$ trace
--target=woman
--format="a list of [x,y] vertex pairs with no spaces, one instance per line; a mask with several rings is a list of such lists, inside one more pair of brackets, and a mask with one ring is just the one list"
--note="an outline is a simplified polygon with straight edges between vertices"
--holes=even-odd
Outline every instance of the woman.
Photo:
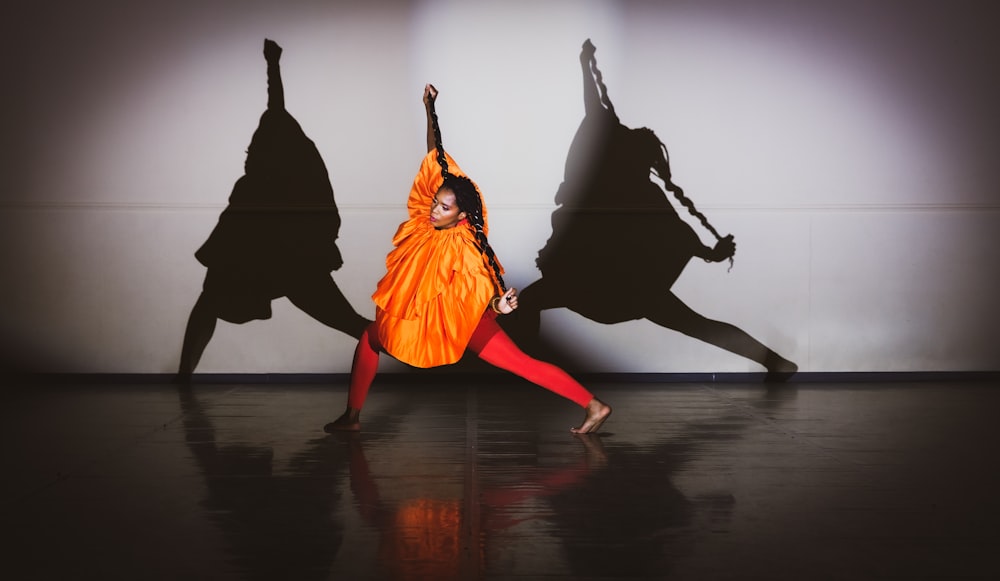
[[583,424],[570,430],[574,433],[594,433],[613,411],[561,369],[526,356],[497,325],[496,316],[511,313],[517,306],[516,289],[504,289],[501,267],[487,240],[488,227],[486,211],[477,188],[443,149],[434,104],[438,91],[429,83],[424,90],[423,100],[427,115],[427,153],[417,174],[408,199],[409,219],[401,224],[393,240],[394,249],[386,258],[387,271],[372,297],[376,305],[376,319],[362,334],[354,357],[346,412],[324,428],[327,432],[360,430],[359,414],[376,373],[380,350],[412,366],[426,368],[458,362],[467,347],[488,363],[514,373],[586,408]]

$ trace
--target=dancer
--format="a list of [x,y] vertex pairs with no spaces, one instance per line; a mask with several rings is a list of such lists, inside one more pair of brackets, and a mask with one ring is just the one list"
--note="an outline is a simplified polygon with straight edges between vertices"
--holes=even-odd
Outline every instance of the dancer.
[[[642,318],[709,343],[755,361],[767,369],[769,381],[787,379],[798,367],[732,324],[706,318],[686,305],[670,288],[693,256],[709,262],[731,261],[736,248],[732,235],[721,236],[673,180],[666,148],[650,129],[624,127],[616,114],[596,64],[594,45],[587,39],[580,54],[586,114],[571,145],[566,164],[565,178],[556,196],[557,209],[552,214],[552,235],[538,255],[537,265],[543,276],[521,291],[522,309],[503,326],[533,354],[537,346],[541,310],[566,308],[604,325]],[[716,240],[714,247],[705,246],[690,225],[681,219],[662,189],[669,191]],[[663,186],[652,180],[657,175]]]
[[360,412],[377,370],[380,350],[411,366],[426,368],[458,362],[467,347],[491,365],[510,371],[586,408],[583,424],[570,430],[575,433],[595,433],[613,411],[561,369],[526,356],[495,323],[498,315],[511,313],[518,305],[517,289],[504,287],[501,266],[488,242],[487,213],[477,188],[443,149],[435,108],[436,90],[430,83],[424,87],[423,100],[427,117],[427,154],[423,160],[408,198],[409,219],[400,225],[393,240],[394,248],[386,258],[387,274],[381,279],[373,296],[376,307],[376,321],[365,330],[355,351],[346,410],[342,416],[324,427],[327,432],[360,430]]
[[285,296],[299,308],[321,323],[357,338],[371,321],[358,314],[343,295],[330,273],[343,265],[343,259],[335,243],[341,222],[326,167],[315,145],[285,108],[284,94],[279,63],[282,49],[275,41],[265,40],[264,54],[267,65],[268,103],[248,148],[244,174],[236,183],[226,208],[209,238],[197,252],[195,257],[207,267],[203,290],[191,312],[185,333],[178,373],[180,383],[188,382],[215,330],[217,318],[236,324],[271,317],[271,300]]

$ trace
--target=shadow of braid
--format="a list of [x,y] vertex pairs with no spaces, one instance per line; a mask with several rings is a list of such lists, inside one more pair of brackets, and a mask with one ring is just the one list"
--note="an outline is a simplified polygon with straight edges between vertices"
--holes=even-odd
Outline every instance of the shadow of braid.
[[610,99],[606,85],[603,80],[603,75],[597,66],[596,59],[595,57],[591,56],[590,61],[591,72],[593,73],[595,82],[599,88],[600,96],[602,103],[610,114],[614,116],[617,119],[613,104]]
[[[655,158],[652,169],[663,182],[666,189],[672,193],[679,202],[693,216],[720,242],[723,238],[715,228],[711,225],[706,216],[697,209],[692,200],[688,198],[681,187],[672,182],[668,149],[650,128],[640,128],[633,130],[641,134],[641,142],[651,148],[658,147],[660,155]],[[610,114],[617,118],[605,84],[603,80],[603,76],[597,65],[595,57],[590,56],[590,68],[599,89],[601,101]],[[734,261],[731,256],[729,260],[731,269]]]
[[[706,216],[697,209],[693,201],[687,197],[683,189],[672,181],[668,149],[658,138],[653,131],[647,128],[642,128],[637,131],[648,132],[649,137],[659,146],[661,155],[657,157],[653,164],[653,171],[664,183],[664,187],[673,194],[680,204],[684,206],[691,215],[698,219],[701,224],[719,241],[723,240],[723,236],[711,225]],[[729,261],[731,269],[735,260],[730,256]]]

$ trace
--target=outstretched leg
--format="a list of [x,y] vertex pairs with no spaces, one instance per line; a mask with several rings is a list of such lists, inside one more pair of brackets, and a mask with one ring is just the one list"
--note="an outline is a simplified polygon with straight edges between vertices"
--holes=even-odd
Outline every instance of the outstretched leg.
[[667,293],[662,299],[658,299],[655,306],[650,310],[646,318],[654,323],[706,342],[759,363],[766,368],[770,379],[787,379],[798,369],[796,364],[782,357],[734,325],[709,319],[695,312],[672,293]]
[[298,308],[323,324],[347,334],[355,338],[360,339],[364,331],[373,322],[357,313],[329,274],[324,274],[309,279],[287,295],[288,299]]
[[335,421],[325,425],[324,429],[327,433],[338,431],[359,431],[361,427],[359,416],[371,385],[377,372],[379,357],[381,346],[378,341],[377,334],[374,324],[370,324],[362,333],[356,349],[352,366],[347,406],[343,415]]
[[469,348],[487,363],[508,371],[574,402],[585,408],[586,414],[583,423],[578,427],[570,429],[575,433],[591,433],[596,432],[612,412],[612,408],[599,400],[590,392],[559,367],[535,359],[522,352],[499,326],[491,314],[486,314],[482,318],[469,343]]
[[199,297],[190,314],[188,322],[186,327],[177,379],[181,382],[186,383],[190,381],[194,370],[197,366],[203,353],[214,334],[217,322],[217,316],[203,292]]

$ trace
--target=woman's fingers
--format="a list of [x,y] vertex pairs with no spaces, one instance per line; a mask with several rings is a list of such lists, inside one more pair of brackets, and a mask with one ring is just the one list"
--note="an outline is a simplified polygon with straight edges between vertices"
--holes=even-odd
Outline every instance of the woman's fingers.
[[504,294],[502,302],[509,306],[511,311],[517,308],[518,304],[517,289],[512,287]]

